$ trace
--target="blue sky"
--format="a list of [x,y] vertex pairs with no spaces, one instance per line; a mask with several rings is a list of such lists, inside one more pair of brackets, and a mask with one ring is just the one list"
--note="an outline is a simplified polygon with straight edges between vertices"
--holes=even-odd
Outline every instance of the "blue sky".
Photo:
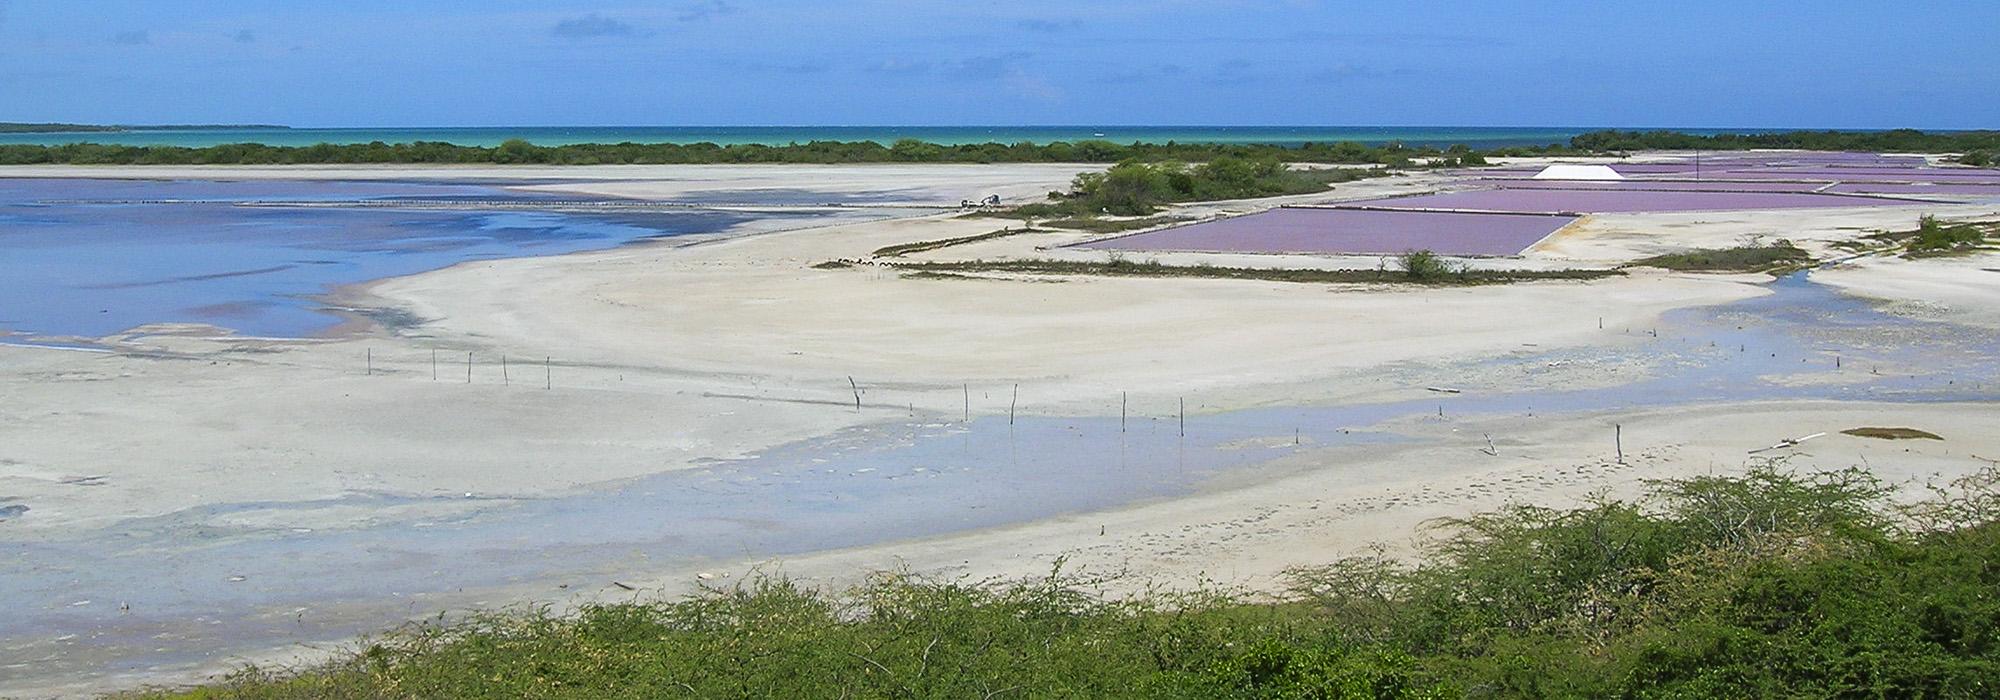
[[278,123],[302,126],[515,125],[1136,124],[1471,125],[2000,128],[2000,51],[1992,51],[2000,2],[1771,1],[1585,2],[1337,2],[1330,0],[1043,0],[919,2],[907,0],[668,0],[661,2],[186,0],[0,0],[0,121]]

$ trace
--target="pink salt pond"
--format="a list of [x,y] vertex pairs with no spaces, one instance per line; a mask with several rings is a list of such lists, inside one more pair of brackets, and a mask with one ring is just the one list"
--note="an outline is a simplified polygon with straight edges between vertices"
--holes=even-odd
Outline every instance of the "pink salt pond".
[[1455,256],[1514,256],[1569,223],[1576,217],[1530,214],[1482,214],[1317,208],[1283,208],[1259,213],[1080,244],[1081,248],[1128,251],[1247,253],[1361,254],[1384,255],[1422,249]]
[[1555,190],[1526,189],[1501,189],[1472,191],[1350,202],[1341,206],[1410,210],[1434,210],[1479,212],[1616,213],[1856,207],[1907,204],[1911,201],[1880,197],[1789,192],[1743,192],[1575,189]]

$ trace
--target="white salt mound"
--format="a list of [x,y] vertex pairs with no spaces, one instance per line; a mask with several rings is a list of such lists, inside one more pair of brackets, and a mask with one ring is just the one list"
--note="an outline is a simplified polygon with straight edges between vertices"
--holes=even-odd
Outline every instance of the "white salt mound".
[[1555,164],[1547,167],[1532,178],[1539,180],[1624,180],[1623,176],[1609,166],[1599,165]]

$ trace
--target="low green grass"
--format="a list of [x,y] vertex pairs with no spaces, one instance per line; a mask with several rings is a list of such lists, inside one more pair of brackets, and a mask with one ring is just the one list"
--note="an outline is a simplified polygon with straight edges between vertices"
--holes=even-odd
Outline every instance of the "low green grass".
[[871,253],[873,257],[893,257],[936,250],[949,247],[1031,233],[1044,233],[1044,230],[1024,227],[1004,229],[977,235],[891,245],[879,248]]
[[1917,439],[1942,440],[1941,436],[1924,430],[1902,427],[1859,427],[1840,431],[1844,434],[1851,436],[1890,440]]
[[1040,222],[1043,226],[1105,234],[1139,230],[1161,226],[1186,220],[1178,217],[1156,216],[1131,219],[1111,219],[1096,217],[1070,217]]
[[997,273],[1053,275],[1234,279],[1312,283],[1360,283],[1419,284],[1439,286],[1465,286],[1543,280],[1588,280],[1624,274],[1615,270],[1474,270],[1453,266],[1448,269],[1429,269],[1415,274],[1403,269],[1348,269],[1334,270],[1232,267],[1209,265],[1168,265],[1153,261],[1114,259],[1109,261],[1018,260],[991,260],[912,262],[894,262],[888,264],[903,270],[960,273]]
[[1759,245],[1720,249],[1700,249],[1651,257],[1634,261],[1629,265],[1655,267],[1679,271],[1714,272],[1754,272],[1793,269],[1812,262],[1811,255],[1787,242],[1781,242],[1774,245]]
[[679,600],[591,605],[568,617],[537,611],[413,625],[380,637],[329,663],[295,670],[250,667],[209,686],[133,694],[176,700],[347,698],[975,698],[1428,699],[1455,698],[1991,698],[2000,684],[2000,468],[1987,468],[1910,505],[1896,505],[1888,487],[1861,470],[1796,474],[1762,465],[1741,476],[1706,476],[1655,482],[1634,501],[1597,498],[1562,510],[1522,505],[1430,524],[1431,544],[1410,563],[1364,556],[1290,570],[1284,594],[1259,596],[1214,587],[1110,596],[1104,582],[1060,571],[1012,583],[934,579],[884,573],[850,590],[831,593],[761,578]]

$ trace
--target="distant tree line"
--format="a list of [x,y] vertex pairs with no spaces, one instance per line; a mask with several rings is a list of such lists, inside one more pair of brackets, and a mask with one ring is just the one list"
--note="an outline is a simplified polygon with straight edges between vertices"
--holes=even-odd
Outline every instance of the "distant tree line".
[[291,128],[287,126],[255,124],[172,124],[144,125],[103,125],[64,123],[30,123],[0,122],[0,133],[110,133],[144,131],[230,130],[251,129],[281,130]]
[[1824,151],[1909,152],[1924,153],[1991,151],[2000,150],[2000,131],[1925,132],[1909,128],[1883,131],[1809,131],[1700,135],[1671,131],[1629,131],[1609,130],[1586,133],[1572,138],[1570,145],[1579,150],[1599,152],[1616,152],[1650,150],[1696,150],[1794,149]]
[[[631,143],[542,146],[516,139],[491,147],[457,145],[443,142],[332,144],[292,147],[245,143],[201,147],[112,145],[87,143],[59,145],[0,145],[0,164],[111,164],[154,165],[402,163],[591,165],[600,164],[855,163],[1114,163],[1126,161],[1208,162],[1221,158],[1316,163],[1408,165],[1418,158],[1471,163],[1480,156],[1462,145],[1447,149],[1399,144],[1368,145],[1354,142],[1310,143],[1297,146],[1196,143],[1114,143],[1109,141],[988,143],[949,145],[905,139],[886,146],[873,141],[817,141],[784,145],[692,143]],[[1548,154],[1573,152],[1568,146],[1555,144],[1504,150],[1510,154]]]
[[123,131],[121,127],[110,126],[61,123],[9,123],[0,123],[0,133],[74,133],[85,132],[90,133]]
[[863,163],[1115,163],[1128,161],[1202,163],[1228,158],[1252,161],[1409,166],[1416,162],[1448,167],[1484,165],[1490,157],[1600,154],[1646,150],[1785,148],[1815,150],[1954,152],[1971,154],[1968,164],[1991,162],[1992,153],[2000,150],[2000,131],[1928,132],[1904,129],[1878,132],[1816,131],[1699,135],[1668,131],[1598,131],[1575,136],[1569,143],[1476,150],[1462,144],[1443,148],[1392,143],[1373,145],[1355,142],[1307,143],[1299,145],[1188,143],[1116,143],[1103,140],[961,144],[949,145],[906,139],[886,145],[873,141],[817,141],[790,144],[642,143],[538,145],[516,138],[491,147],[438,142],[331,144],[284,147],[245,142],[204,147],[115,145],[88,143],[57,145],[0,145],[0,164],[204,165],[209,164],[342,164],[385,163],[594,165],[598,164]]

